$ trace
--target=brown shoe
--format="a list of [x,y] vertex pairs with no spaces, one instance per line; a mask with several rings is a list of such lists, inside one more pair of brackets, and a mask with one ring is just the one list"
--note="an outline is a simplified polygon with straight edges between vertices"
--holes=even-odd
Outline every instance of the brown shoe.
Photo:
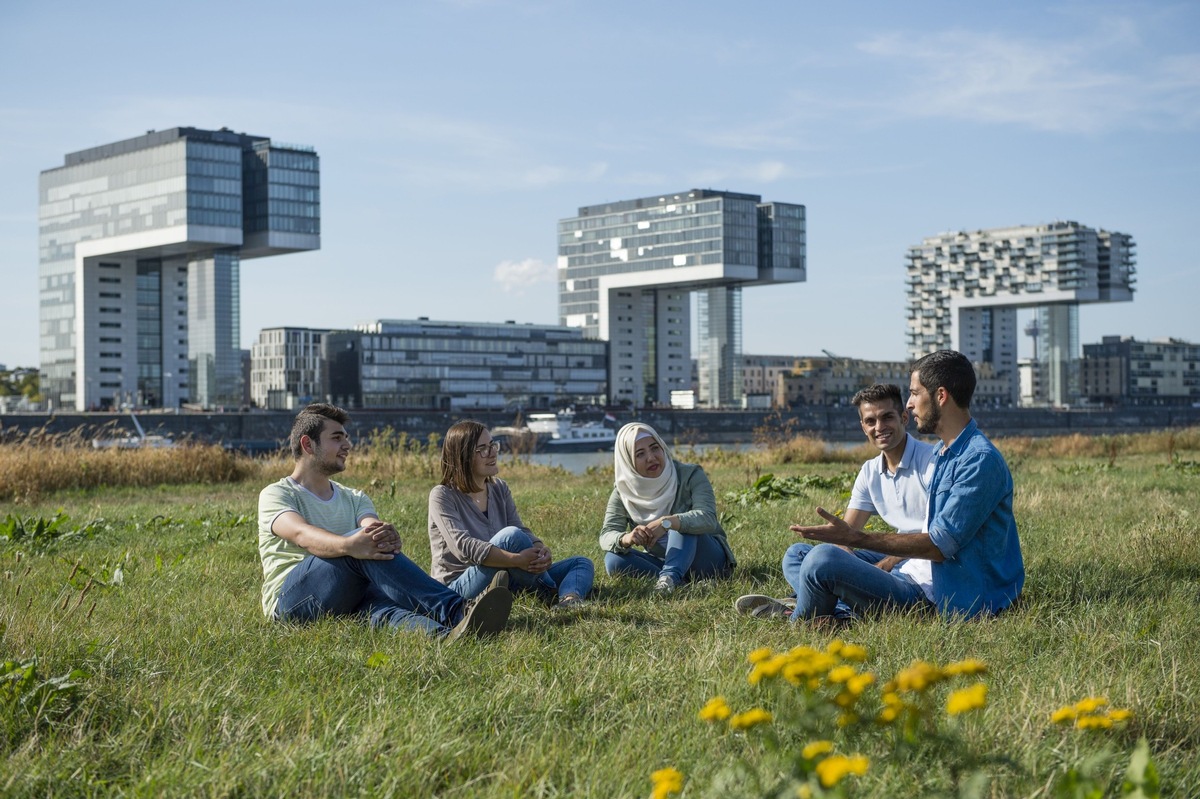
[[445,641],[452,642],[468,633],[483,637],[497,633],[503,629],[510,614],[512,603],[512,595],[508,588],[508,575],[506,571],[500,570],[486,589],[475,598],[466,602],[462,620],[447,634]]

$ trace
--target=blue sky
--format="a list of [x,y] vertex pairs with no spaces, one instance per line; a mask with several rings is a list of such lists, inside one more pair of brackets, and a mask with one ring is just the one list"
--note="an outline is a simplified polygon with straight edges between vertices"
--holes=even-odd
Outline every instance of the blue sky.
[[808,281],[744,291],[744,349],[747,353],[844,355],[880,359],[904,359],[904,257],[908,247],[940,232],[1067,220],[1132,234],[1138,247],[1135,301],[1081,308],[1082,342],[1113,334],[1200,340],[1200,316],[1194,310],[1200,286],[1200,3],[716,2],[535,2],[476,0],[341,4],[307,2],[101,3],[5,0],[0,15],[0,364],[37,363],[37,176],[76,150],[175,126],[222,127],[315,147],[322,158],[322,250],[242,262],[242,347],[249,347],[259,329],[283,324],[341,328],[384,317],[556,323],[556,222],[584,205],[696,188],[726,189],[808,206]]

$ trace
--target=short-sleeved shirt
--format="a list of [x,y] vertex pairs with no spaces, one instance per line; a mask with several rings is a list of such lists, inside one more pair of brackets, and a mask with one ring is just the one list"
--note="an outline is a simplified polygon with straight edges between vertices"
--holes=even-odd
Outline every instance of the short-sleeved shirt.
[[[887,470],[884,453],[864,463],[855,481],[847,507],[875,514],[900,533],[923,532],[926,528],[929,487],[932,482],[938,450],[935,445],[920,441],[908,433],[904,452],[894,472]],[[894,572],[907,575],[919,585],[932,602],[933,595],[931,561],[911,557],[895,567]]]
[[1013,509],[1013,480],[1003,456],[979,430],[974,419],[938,457],[929,498],[929,535],[943,555],[945,560],[933,563],[934,603],[942,613],[970,617],[982,612],[995,613],[1007,607],[1021,594],[1025,576],[1023,561]]
[[258,517],[258,541],[263,570],[262,605],[264,614],[270,618],[274,616],[280,590],[289,571],[310,555],[307,550],[273,533],[272,525],[281,514],[291,511],[297,513],[309,524],[339,535],[351,532],[361,525],[362,519],[377,516],[372,501],[363,493],[332,481],[333,493],[329,499],[321,499],[288,476],[260,491]]

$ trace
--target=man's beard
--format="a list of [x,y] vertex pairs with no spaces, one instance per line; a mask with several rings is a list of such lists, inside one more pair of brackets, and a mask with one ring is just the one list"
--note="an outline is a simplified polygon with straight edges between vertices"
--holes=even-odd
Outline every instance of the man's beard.
[[327,477],[341,472],[345,470],[345,465],[337,460],[335,455],[334,459],[327,460],[323,457],[320,449],[316,453],[318,457],[318,466],[321,472]]
[[917,429],[920,434],[935,434],[940,420],[940,411],[936,404],[931,402],[928,416],[919,417]]

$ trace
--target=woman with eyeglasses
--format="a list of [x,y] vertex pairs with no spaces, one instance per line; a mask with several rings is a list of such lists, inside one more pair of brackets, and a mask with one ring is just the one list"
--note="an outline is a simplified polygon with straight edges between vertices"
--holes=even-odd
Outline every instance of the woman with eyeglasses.
[[497,477],[500,446],[481,422],[469,420],[456,423],[447,432],[442,446],[441,483],[429,492],[428,527],[432,556],[431,575],[467,599],[477,596],[504,571],[511,591],[534,591],[545,605],[566,608],[580,605],[593,586],[594,566],[589,558],[576,556],[553,562],[549,548],[522,523],[507,484]]
[[619,429],[614,451],[614,488],[610,497],[600,537],[600,548],[605,551],[605,568],[610,575],[628,575],[655,578],[655,593],[668,595],[687,578],[729,575],[736,563],[717,515],[715,498],[711,483],[700,466],[676,461],[657,432],[651,426],[636,421]]

